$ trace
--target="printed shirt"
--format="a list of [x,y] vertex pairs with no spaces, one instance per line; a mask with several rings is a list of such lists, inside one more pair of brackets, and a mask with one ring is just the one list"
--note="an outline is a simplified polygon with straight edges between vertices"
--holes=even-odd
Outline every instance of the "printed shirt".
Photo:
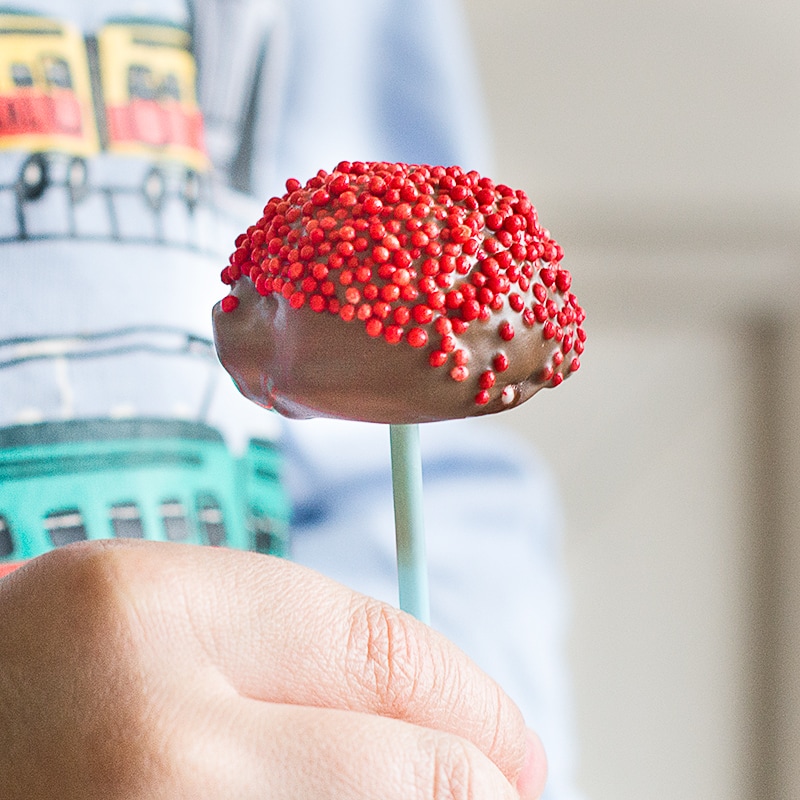
[[[219,277],[238,233],[257,220],[265,201],[291,176],[302,180],[345,159],[458,164],[486,171],[483,118],[476,74],[465,52],[463,21],[452,3],[395,0],[275,2],[271,0],[19,0],[13,10],[0,10],[0,454],[43,424],[62,433],[35,457],[21,448],[0,464],[0,506],[15,468],[26,480],[46,462],[70,465],[78,477],[87,454],[75,450],[77,437],[112,430],[151,436],[176,464],[223,462],[235,473],[257,442],[251,474],[272,475],[270,443],[279,442],[291,501],[292,556],[370,595],[396,603],[393,527],[387,432],[382,426],[321,420],[288,423],[240,398],[214,357],[210,307],[226,293]],[[425,494],[433,622],[502,683],[546,742],[550,757],[550,798],[571,798],[571,734],[562,653],[564,622],[558,505],[548,472],[537,456],[492,423],[483,420],[424,426]],[[152,477],[131,482],[131,503],[111,503],[113,532],[139,531],[152,521],[180,533],[182,496],[136,497],[160,491]],[[69,537],[99,511],[78,515],[84,497],[54,505],[61,516],[50,520],[49,536]],[[225,538],[218,528],[226,498],[210,500],[200,486],[191,500],[211,542]],[[28,483],[22,506],[41,504],[48,491],[65,498],[85,485],[56,474],[45,493]],[[106,465],[147,467],[147,447],[103,448]],[[272,545],[252,497],[238,519],[268,551]],[[0,508],[0,545],[15,521]]]

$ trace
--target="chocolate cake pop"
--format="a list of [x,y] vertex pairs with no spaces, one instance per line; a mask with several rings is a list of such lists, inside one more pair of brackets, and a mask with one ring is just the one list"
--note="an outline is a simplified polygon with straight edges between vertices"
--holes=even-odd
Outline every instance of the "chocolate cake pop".
[[403,424],[467,417],[502,411],[523,403],[541,388],[556,386],[579,367],[585,339],[584,313],[571,289],[571,274],[561,266],[562,249],[539,224],[536,211],[525,193],[460,168],[373,162],[342,162],[331,172],[320,171],[304,184],[290,178],[285,196],[269,200],[260,219],[240,237],[221,278],[231,291],[213,310],[218,355],[243,395],[290,418],[335,417],[373,422]]

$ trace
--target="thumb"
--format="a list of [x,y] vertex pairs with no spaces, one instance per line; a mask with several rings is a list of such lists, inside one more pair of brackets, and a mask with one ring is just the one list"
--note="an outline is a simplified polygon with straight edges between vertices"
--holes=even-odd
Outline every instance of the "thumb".
[[532,730],[528,729],[526,733],[526,752],[524,764],[516,783],[517,790],[522,800],[537,800],[541,795],[545,786],[547,775],[547,764],[545,752],[540,739]]

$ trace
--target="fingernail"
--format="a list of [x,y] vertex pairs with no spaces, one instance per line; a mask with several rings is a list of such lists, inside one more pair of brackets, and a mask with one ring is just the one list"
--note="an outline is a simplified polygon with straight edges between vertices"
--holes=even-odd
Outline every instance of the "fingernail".
[[516,788],[522,800],[537,800],[541,795],[545,786],[547,775],[547,762],[545,752],[540,739],[534,731],[527,729],[527,741],[526,756],[524,764],[516,784]]

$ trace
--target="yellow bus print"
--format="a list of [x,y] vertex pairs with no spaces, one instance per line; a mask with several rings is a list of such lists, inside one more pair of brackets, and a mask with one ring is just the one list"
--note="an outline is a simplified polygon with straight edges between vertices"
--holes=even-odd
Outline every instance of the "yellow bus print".
[[78,30],[69,25],[44,18],[25,14],[0,13],[0,149],[18,149],[30,151],[58,151],[75,156],[87,156],[97,151],[98,143],[89,70],[83,37]]
[[202,118],[195,94],[196,68],[190,49],[190,37],[186,30],[161,23],[155,24],[138,21],[120,21],[105,25],[97,34],[97,48],[105,118],[108,151],[134,155],[147,154],[179,162],[200,173],[209,167],[204,145]]
[[188,31],[166,21],[136,18],[110,19],[93,35],[86,37],[74,26],[47,17],[0,10],[0,148],[25,154],[19,171],[18,196],[26,202],[40,198],[50,183],[51,165],[66,162],[66,176],[74,200],[86,194],[87,158],[101,152],[159,164],[145,178],[144,192],[156,208],[166,190],[166,171],[181,173],[182,192],[188,203],[195,204],[199,191],[199,176],[211,166],[204,145],[203,122],[195,91],[196,70]]

